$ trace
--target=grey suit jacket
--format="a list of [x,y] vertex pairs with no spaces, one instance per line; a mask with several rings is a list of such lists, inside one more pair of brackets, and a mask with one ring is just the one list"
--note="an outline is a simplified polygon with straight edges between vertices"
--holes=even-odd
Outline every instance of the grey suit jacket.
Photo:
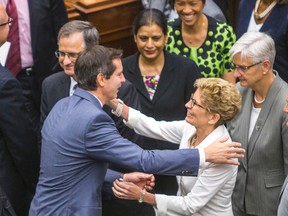
[[54,106],[44,123],[42,131],[41,167],[39,180],[37,185],[36,192],[31,205],[30,212],[31,216],[62,215],[60,216],[71,215],[101,216],[102,212],[101,201],[101,189],[107,168],[107,163],[114,163],[128,169],[141,171],[149,173],[155,173],[171,175],[185,175],[192,176],[198,174],[199,162],[199,155],[198,150],[194,149],[171,150],[157,151],[146,151],[120,136],[113,121],[102,108],[98,99],[88,92],[78,87],[73,96],[62,99]]
[[282,188],[280,195],[280,201],[278,209],[278,213],[277,216],[287,216],[288,214],[288,177],[286,177],[285,181]]
[[250,139],[248,141],[248,135],[253,98],[254,92],[249,88],[241,87],[238,82],[237,86],[242,96],[242,110],[233,120],[228,123],[228,130],[233,140],[242,143],[242,147],[246,149],[246,153],[244,158],[239,160],[240,164],[238,171],[236,183],[232,197],[233,211],[236,212],[240,210],[250,214],[264,216],[277,215],[278,199],[283,182],[288,171],[288,130],[286,123],[288,119],[288,115],[283,112],[286,96],[288,92],[288,88],[287,83],[282,80],[276,72],[276,77],[271,86],[265,100]]

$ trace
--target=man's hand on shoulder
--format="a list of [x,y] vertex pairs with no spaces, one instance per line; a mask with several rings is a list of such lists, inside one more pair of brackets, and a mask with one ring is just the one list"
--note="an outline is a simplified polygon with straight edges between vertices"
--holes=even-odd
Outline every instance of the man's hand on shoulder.
[[206,160],[208,162],[210,162],[218,164],[226,164],[239,165],[239,162],[232,158],[243,158],[244,156],[245,151],[242,147],[241,149],[241,144],[237,142],[226,142],[228,138],[228,137],[217,140],[210,145],[204,149]]

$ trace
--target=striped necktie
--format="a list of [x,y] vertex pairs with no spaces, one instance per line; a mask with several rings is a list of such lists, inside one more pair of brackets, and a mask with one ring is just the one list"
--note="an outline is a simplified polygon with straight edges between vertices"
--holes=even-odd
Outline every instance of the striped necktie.
[[9,52],[7,58],[6,65],[5,65],[12,73],[15,76],[20,72],[22,68],[21,66],[20,47],[19,31],[18,22],[18,16],[16,6],[14,0],[9,0],[7,4],[6,11],[9,17],[13,18],[13,22],[11,26],[10,25],[10,30],[8,36],[7,41],[11,42],[11,44]]

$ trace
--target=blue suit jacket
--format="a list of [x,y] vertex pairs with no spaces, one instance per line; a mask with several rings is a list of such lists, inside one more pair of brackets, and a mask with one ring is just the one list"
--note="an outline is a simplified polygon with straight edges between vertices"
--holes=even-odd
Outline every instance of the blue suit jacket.
[[[69,76],[63,71],[56,73],[51,75],[44,80],[42,84],[42,93],[40,109],[41,113],[40,123],[42,127],[44,121],[49,113],[57,102],[63,98],[68,97],[69,95],[71,80]],[[140,110],[140,103],[137,92],[134,86],[129,81],[125,81],[120,88],[118,93],[118,97],[123,100],[125,104],[135,109]],[[126,138],[133,142],[139,142],[140,138],[138,134],[137,134],[131,129],[125,126],[121,118],[111,114],[111,110],[108,106],[104,106],[103,110],[104,109],[116,123],[116,126],[121,135]]]
[[62,99],[55,105],[44,123],[42,131],[42,144],[41,167],[39,181],[37,185],[36,192],[31,205],[30,212],[30,216],[41,215],[70,215],[101,216],[102,212],[101,201],[101,189],[107,168],[107,163],[114,163],[128,169],[141,171],[149,173],[155,173],[171,175],[184,175],[193,176],[198,174],[199,160],[199,155],[197,150],[188,149],[171,151],[170,150],[158,151],[146,151],[120,136],[112,119],[103,111],[99,101],[90,93],[78,87],[73,96]]
[[[284,81],[288,82],[288,74],[287,70],[288,66],[288,5],[281,5],[277,4],[272,10],[268,17],[261,28],[259,32],[265,32],[272,36],[275,42],[276,52],[276,56],[274,65],[274,69],[277,70],[280,76]],[[256,0],[240,0],[239,11],[237,30],[237,38],[241,37],[247,31],[251,16],[253,10],[256,2]]]

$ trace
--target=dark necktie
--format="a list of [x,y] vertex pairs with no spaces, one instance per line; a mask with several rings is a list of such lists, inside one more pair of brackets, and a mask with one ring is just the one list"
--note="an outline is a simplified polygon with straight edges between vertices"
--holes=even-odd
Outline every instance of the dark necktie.
[[21,66],[20,47],[19,33],[18,20],[18,16],[15,3],[14,0],[9,0],[7,4],[6,11],[9,17],[13,18],[13,22],[10,28],[10,29],[7,40],[12,43],[11,44],[10,49],[7,57],[6,66],[12,73],[15,76],[20,72],[22,68]]

